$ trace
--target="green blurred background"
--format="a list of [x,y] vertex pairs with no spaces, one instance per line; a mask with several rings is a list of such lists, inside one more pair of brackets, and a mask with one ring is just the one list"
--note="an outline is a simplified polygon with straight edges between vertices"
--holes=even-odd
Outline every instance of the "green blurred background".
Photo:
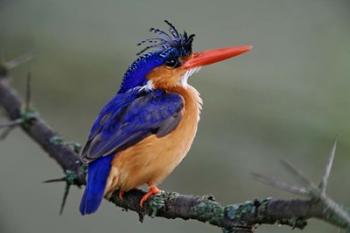
[[[335,169],[332,175],[329,193],[339,202],[350,206],[349,194],[350,116],[350,2],[346,0],[253,0],[197,1],[191,0],[163,1],[159,0],[122,2],[114,0],[89,1],[79,0],[0,0],[0,52],[5,60],[34,49],[35,60],[12,71],[13,84],[23,95],[26,74],[29,70],[33,76],[33,102],[43,117],[69,140],[83,142],[94,118],[103,104],[112,96],[119,86],[123,73],[136,56],[136,42],[149,36],[148,28],[152,26],[166,28],[163,19],[169,19],[180,29],[196,34],[194,45],[195,50],[249,43],[254,45],[253,51],[236,59],[208,67],[192,77],[191,82],[201,93],[204,104],[198,135],[188,157],[160,187],[167,190],[196,194],[212,194],[224,204],[271,196],[278,198],[289,198],[294,197],[256,182],[249,174],[254,171],[290,180],[278,162],[283,159],[289,160],[306,173],[314,180],[318,181],[334,137],[339,135],[339,141]],[[146,218],[145,223],[139,224],[136,213],[126,212],[105,202],[97,214],[85,217],[79,216],[78,207],[82,190],[73,187],[63,216],[57,216],[64,188],[64,184],[41,184],[43,180],[62,176],[62,171],[43,151],[19,130],[15,130],[0,146],[0,232],[18,233],[45,232],[127,232],[220,232],[212,226],[192,221],[153,219]],[[337,232],[336,228],[317,220],[312,220],[304,232]],[[272,226],[259,227],[258,232],[290,232],[291,228]]]

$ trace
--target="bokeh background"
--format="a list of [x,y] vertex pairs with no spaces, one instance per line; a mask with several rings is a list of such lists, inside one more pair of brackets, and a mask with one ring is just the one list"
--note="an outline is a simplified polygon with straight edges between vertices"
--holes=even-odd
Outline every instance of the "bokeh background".
[[[208,67],[192,77],[190,81],[201,93],[204,104],[198,135],[188,157],[162,185],[162,189],[194,194],[212,194],[222,203],[231,203],[271,196],[278,198],[289,198],[294,197],[258,183],[250,176],[251,172],[258,172],[291,180],[278,162],[284,159],[289,160],[315,181],[319,179],[334,138],[338,135],[338,150],[329,190],[330,196],[349,207],[350,127],[350,2],[346,0],[248,0],[204,1],[184,0],[170,1],[152,0],[148,1],[20,0],[0,0],[0,52],[3,59],[8,60],[33,49],[36,59],[12,71],[14,85],[23,95],[26,75],[30,70],[33,77],[33,100],[35,107],[48,122],[69,140],[83,142],[94,118],[100,108],[117,90],[123,74],[138,52],[136,41],[149,37],[148,28],[152,26],[167,28],[162,19],[169,19],[180,29],[196,34],[194,50],[250,43],[254,45],[253,51],[236,59]],[[49,232],[53,233],[70,232],[153,232],[219,232],[218,228],[192,221],[153,219],[147,218],[143,224],[138,223],[137,214],[124,211],[105,202],[97,214],[85,217],[79,216],[78,207],[82,190],[73,187],[63,216],[57,216],[64,188],[64,184],[42,184],[43,180],[62,176],[62,171],[40,148],[17,129],[6,140],[0,143],[0,232],[9,233]],[[317,220],[312,220],[304,232],[337,232],[336,228]],[[257,232],[291,232],[289,227],[265,226],[259,228]]]

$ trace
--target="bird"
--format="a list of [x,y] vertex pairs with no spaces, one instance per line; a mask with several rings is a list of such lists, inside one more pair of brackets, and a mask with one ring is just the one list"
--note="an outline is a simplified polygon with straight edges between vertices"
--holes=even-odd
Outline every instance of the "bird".
[[195,35],[186,32],[180,33],[170,21],[164,20],[169,30],[163,30],[151,27],[150,32],[156,36],[139,42],[137,46],[146,46],[137,55],[137,59],[130,65],[123,77],[119,90],[101,110],[94,122],[88,136],[87,141],[80,154],[81,159],[87,166],[87,177],[86,186],[80,204],[80,213],[84,215],[91,214],[97,211],[104,197],[110,197],[114,191],[119,190],[119,196],[122,200],[126,192],[146,184],[149,188],[138,204],[143,207],[150,197],[162,191],[157,187],[179,164],[189,152],[197,131],[202,105],[202,100],[197,90],[188,83],[189,77],[200,70],[204,66],[228,59],[252,50],[252,45],[244,45],[207,50],[200,52],[192,52],[192,45]]

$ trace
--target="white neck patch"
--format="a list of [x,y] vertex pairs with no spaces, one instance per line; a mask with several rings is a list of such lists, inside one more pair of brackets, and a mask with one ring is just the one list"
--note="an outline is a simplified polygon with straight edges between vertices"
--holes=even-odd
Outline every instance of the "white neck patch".
[[193,75],[193,74],[198,72],[201,68],[202,67],[197,67],[186,71],[184,75],[182,76],[181,81],[181,85],[185,87],[189,86],[188,85],[188,81],[189,77]]
[[148,82],[143,86],[138,87],[139,91],[145,91],[143,90],[148,91],[149,91],[155,88],[154,87],[152,80],[148,80],[150,81],[146,81]]

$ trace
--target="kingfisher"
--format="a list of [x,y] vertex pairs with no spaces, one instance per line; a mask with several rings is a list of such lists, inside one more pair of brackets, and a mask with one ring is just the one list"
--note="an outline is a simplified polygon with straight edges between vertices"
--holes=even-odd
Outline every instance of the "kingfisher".
[[82,215],[91,214],[97,211],[104,197],[109,197],[114,191],[119,190],[119,197],[123,200],[124,193],[143,185],[148,185],[148,190],[139,202],[142,208],[145,202],[152,196],[161,191],[157,186],[177,167],[189,151],[196,134],[202,106],[202,101],[198,91],[188,83],[189,76],[199,71],[201,67],[231,58],[251,50],[252,45],[245,45],[208,50],[200,52],[192,52],[192,43],[195,35],[186,32],[180,33],[170,21],[164,20],[168,27],[167,31],[156,28],[150,28],[150,32],[155,34],[154,38],[150,38],[137,43],[146,47],[137,54],[138,57],[127,70],[124,76],[119,90],[114,96],[102,109],[95,120],[89,133],[87,141],[81,153],[81,160],[87,164],[87,184],[80,205],[80,211]]

